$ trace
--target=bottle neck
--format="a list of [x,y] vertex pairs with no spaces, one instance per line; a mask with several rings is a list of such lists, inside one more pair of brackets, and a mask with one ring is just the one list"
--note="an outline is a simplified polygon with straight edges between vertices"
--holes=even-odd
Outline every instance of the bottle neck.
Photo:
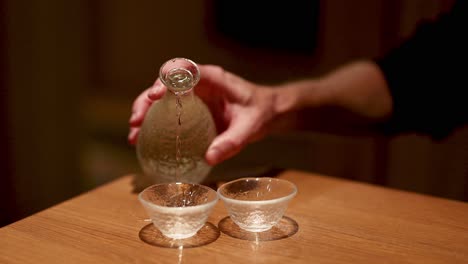
[[172,100],[176,101],[178,99],[183,104],[190,103],[193,101],[194,97],[193,87],[192,89],[187,90],[182,93],[182,92],[177,93],[171,90],[172,89],[167,89],[166,93],[165,94],[164,99],[173,101]]

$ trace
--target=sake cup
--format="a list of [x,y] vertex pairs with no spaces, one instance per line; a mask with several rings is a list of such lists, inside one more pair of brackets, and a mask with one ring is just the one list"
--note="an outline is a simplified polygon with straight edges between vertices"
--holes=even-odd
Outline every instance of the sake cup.
[[165,236],[174,239],[181,239],[188,238],[195,235],[199,229],[203,227],[207,220],[214,206],[218,200],[218,195],[213,189],[199,184],[179,183],[164,183],[150,186],[142,191],[138,196],[139,200],[145,209],[152,221],[155,227]]
[[228,211],[230,218],[241,228],[250,232],[261,232],[269,230],[279,222],[283,216],[288,206],[289,201],[297,194],[297,187],[292,183],[286,180],[266,177],[260,178],[243,178],[231,181],[220,186],[217,191],[220,197]]

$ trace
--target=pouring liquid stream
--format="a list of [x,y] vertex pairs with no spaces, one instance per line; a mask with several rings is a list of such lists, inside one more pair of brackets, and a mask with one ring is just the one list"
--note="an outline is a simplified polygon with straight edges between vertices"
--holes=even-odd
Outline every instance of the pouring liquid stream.
[[[182,123],[182,117],[183,107],[182,100],[183,92],[175,92],[176,100],[176,121],[177,123],[176,128],[175,157],[176,161],[175,178],[175,182],[181,182],[181,178],[182,156],[182,141],[181,137]],[[172,86],[178,89],[184,90],[191,87],[193,80],[193,76],[189,70],[179,68],[171,69],[168,78]],[[181,205],[182,207],[189,206],[191,193],[189,189],[188,191],[183,191],[183,202]]]
[[177,114],[176,118],[177,122],[176,134],[175,151],[176,161],[175,180],[176,182],[180,182],[180,178],[181,154],[181,137],[180,135],[182,122],[181,118],[182,114],[182,105],[180,97],[177,93],[176,98],[176,104]]

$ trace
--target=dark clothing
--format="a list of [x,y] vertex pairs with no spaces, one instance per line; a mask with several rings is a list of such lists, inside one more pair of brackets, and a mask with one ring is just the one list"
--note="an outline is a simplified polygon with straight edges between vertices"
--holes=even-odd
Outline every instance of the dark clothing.
[[393,133],[408,132],[418,132],[430,135],[436,139],[440,139],[447,136],[457,128],[468,123],[468,97],[465,93],[468,89],[468,69],[467,65],[468,59],[467,53],[468,47],[467,35],[468,31],[468,0],[457,1],[450,12],[439,16],[435,21],[425,23],[420,25],[414,34],[401,45],[376,61],[383,72],[392,94],[394,105],[394,114],[385,127]]

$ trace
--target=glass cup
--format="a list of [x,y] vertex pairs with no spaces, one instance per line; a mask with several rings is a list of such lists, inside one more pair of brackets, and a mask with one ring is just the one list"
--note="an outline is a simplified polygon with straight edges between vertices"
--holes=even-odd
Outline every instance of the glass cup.
[[164,183],[150,186],[142,191],[138,196],[139,200],[149,215],[154,225],[164,236],[175,239],[184,239],[195,235],[199,229],[203,227],[207,220],[214,206],[218,200],[218,195],[213,189],[199,184],[179,183]]
[[220,186],[217,191],[224,204],[228,211],[230,218],[241,228],[250,232],[261,232],[269,230],[281,220],[287,208],[289,201],[297,194],[297,189],[294,184],[286,180],[266,177],[260,178],[243,178],[228,182]]

